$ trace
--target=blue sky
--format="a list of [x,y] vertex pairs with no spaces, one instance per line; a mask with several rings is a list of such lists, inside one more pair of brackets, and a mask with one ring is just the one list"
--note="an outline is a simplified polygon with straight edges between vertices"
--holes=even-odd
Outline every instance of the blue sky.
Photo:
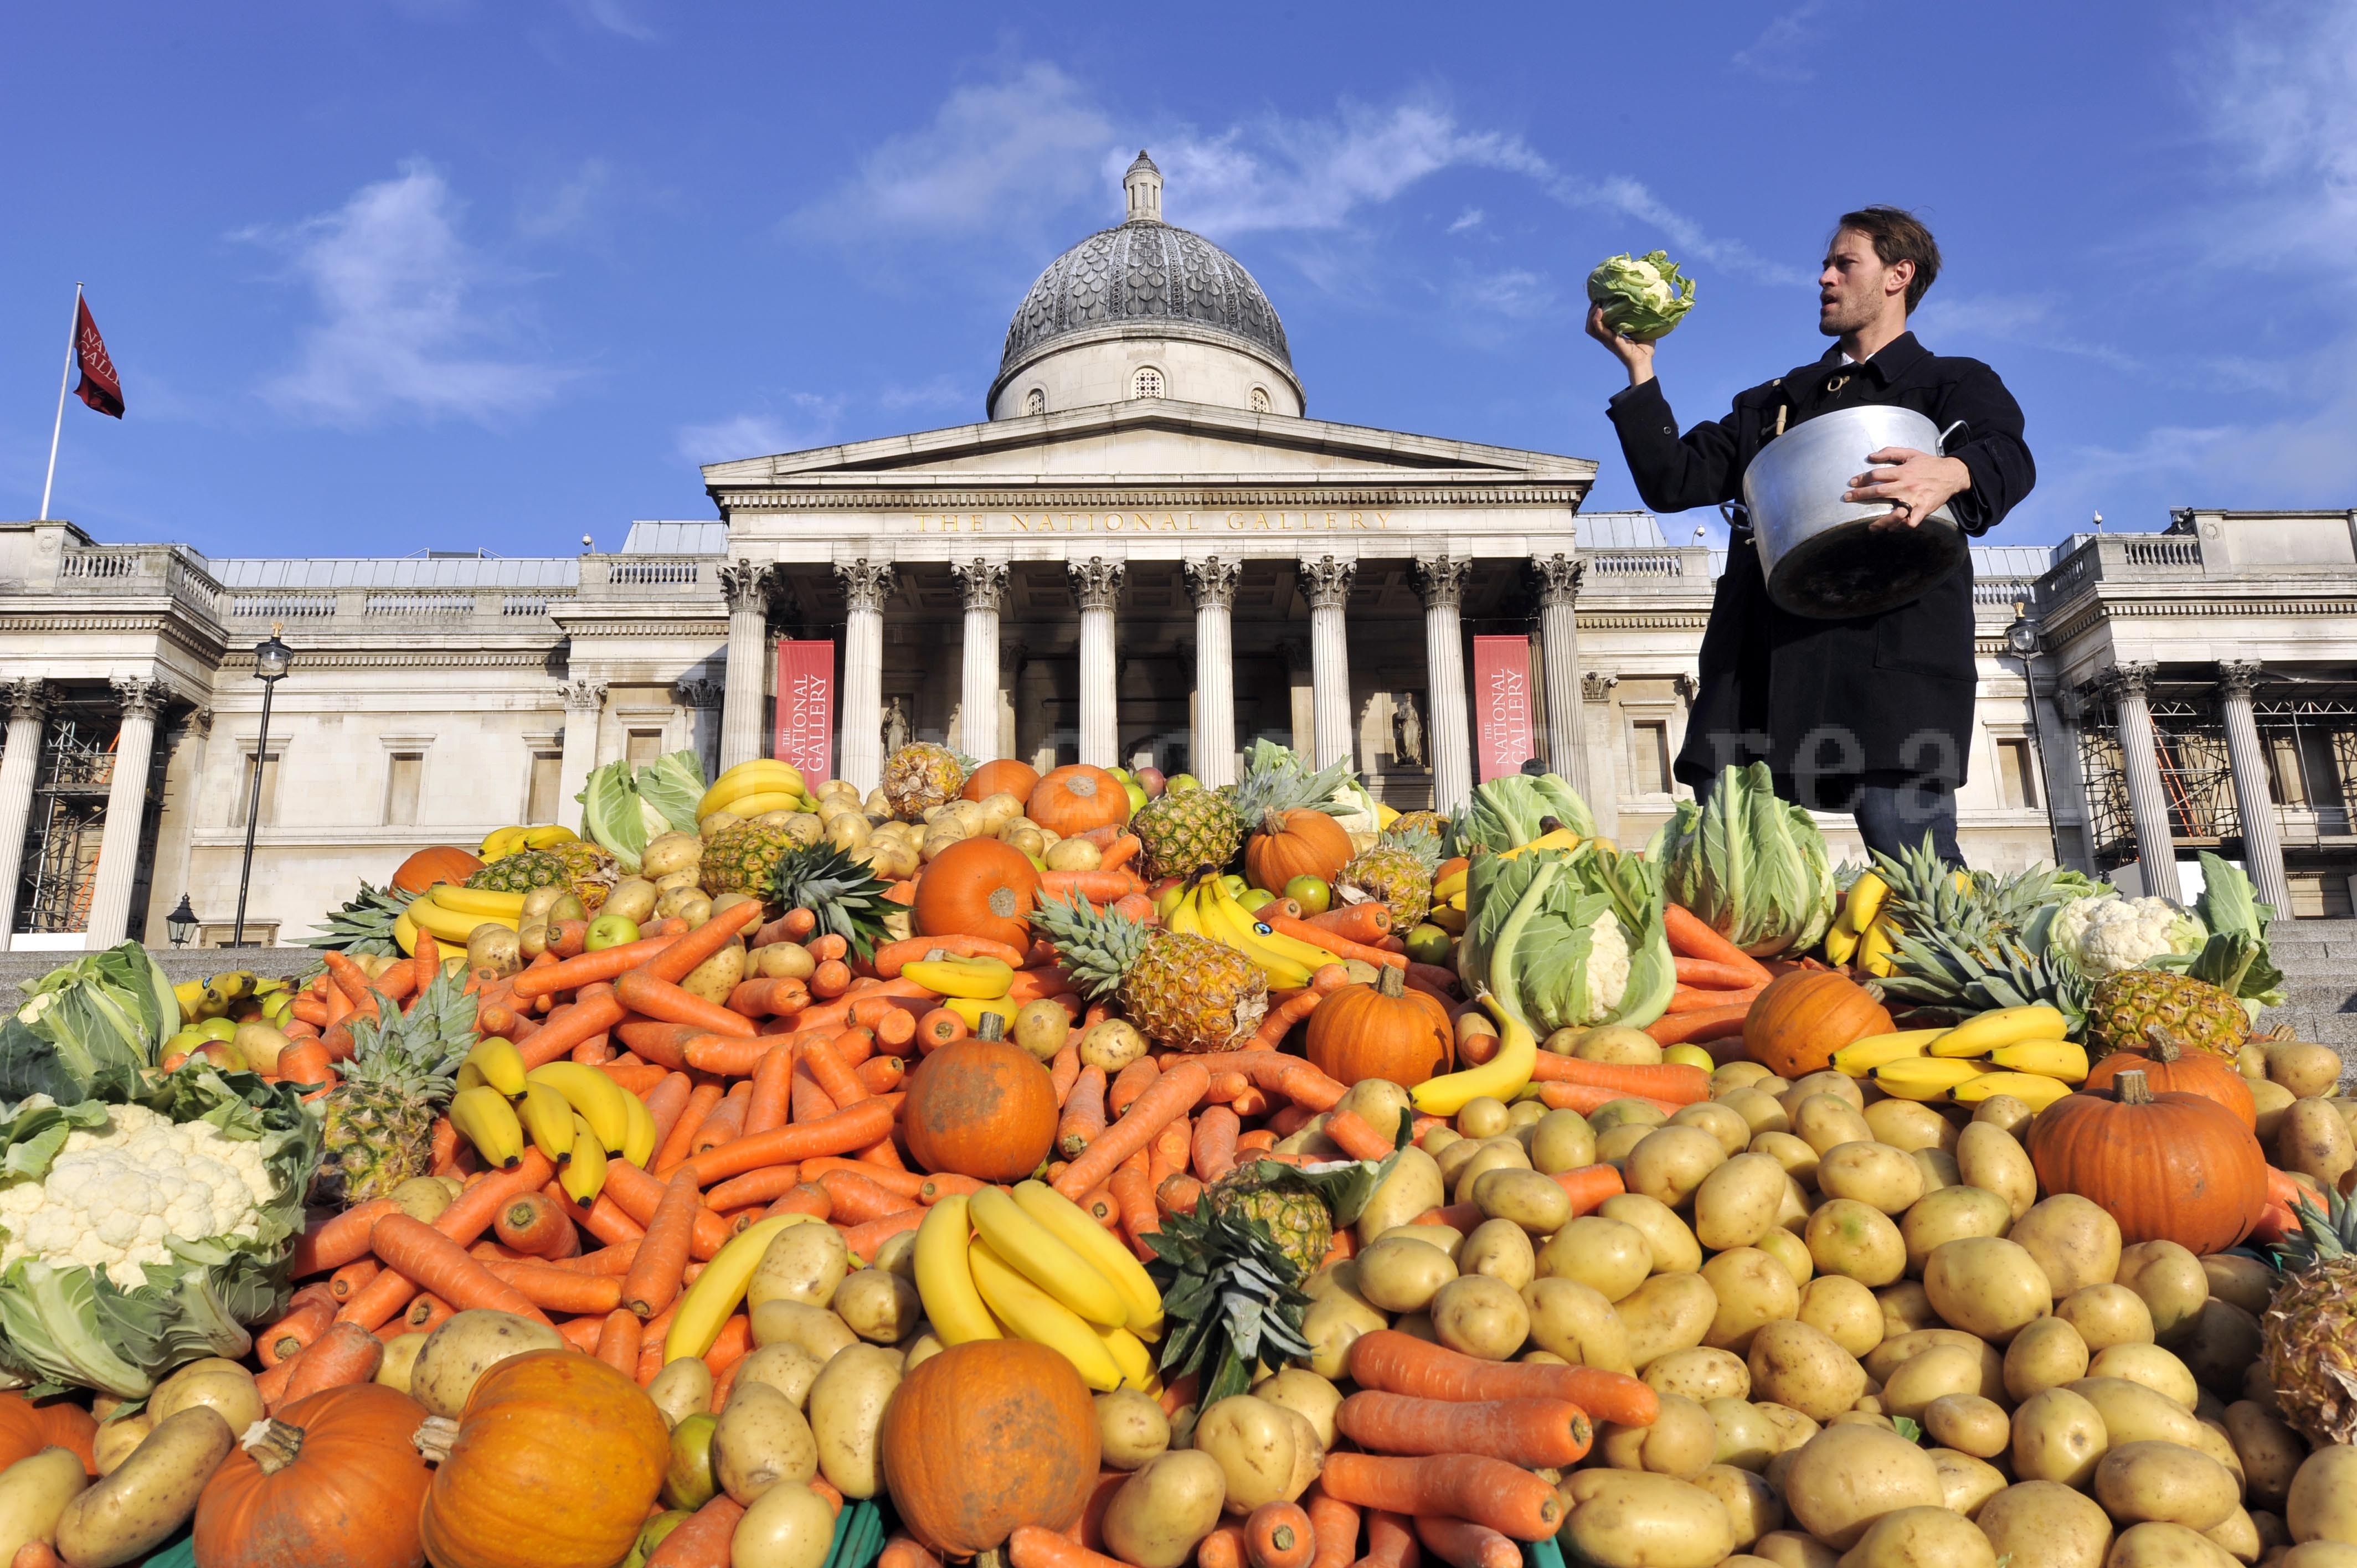
[[81,278],[123,374],[131,413],[120,425],[69,403],[54,510],[106,540],[182,539],[210,553],[401,553],[425,547],[544,554],[617,545],[631,518],[709,518],[696,463],[977,420],[1010,312],[1053,254],[1119,214],[1118,170],[1144,145],[1167,171],[1167,215],[1231,248],[1277,305],[1315,416],[1600,458],[1592,510],[1636,504],[1601,409],[1619,371],[1580,331],[1585,273],[1609,252],[1665,247],[1700,278],[1699,306],[1661,351],[1663,382],[1687,422],[1722,413],[1731,392],[1819,353],[1810,281],[1830,217],[1868,199],[1915,207],[1939,233],[1948,265],[1916,322],[1932,348],[1989,360],[2025,403],[2041,484],[1997,540],[2057,540],[2101,509],[2112,528],[2163,527],[2169,505],[2350,507],[2357,484],[2357,5],[1867,5],[1859,0],[1536,6],[660,6],[644,0],[407,0],[388,4],[14,8],[0,47],[11,144],[0,187],[0,517],[37,510],[73,282]]

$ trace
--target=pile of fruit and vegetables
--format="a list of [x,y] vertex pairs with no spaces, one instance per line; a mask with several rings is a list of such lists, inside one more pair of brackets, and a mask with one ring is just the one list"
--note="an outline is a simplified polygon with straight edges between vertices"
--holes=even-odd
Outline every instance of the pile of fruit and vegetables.
[[1852,872],[1759,772],[1731,772],[1637,854],[1612,843],[1561,779],[1498,779],[1452,818],[1378,808],[1347,772],[1261,743],[1236,786],[902,749],[869,793],[762,759],[704,781],[689,755],[599,770],[583,793],[585,836],[544,823],[414,855],[327,920],[312,973],[171,988],[135,946],[59,970],[0,1030],[0,1564],[547,1568],[1513,1568],[1534,1544],[1603,1568],[2352,1568],[2357,1563],[2357,1155],[2336,1053],[2256,1028],[2281,983],[2247,880],[2212,859],[2194,908],[2129,899],[2075,874],[1960,872],[1925,852]]

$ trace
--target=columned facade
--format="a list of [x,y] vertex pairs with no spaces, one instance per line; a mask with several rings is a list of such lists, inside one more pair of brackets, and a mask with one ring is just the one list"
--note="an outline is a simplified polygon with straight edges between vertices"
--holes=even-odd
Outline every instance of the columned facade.
[[[597,742],[608,690],[607,683],[587,678],[576,678],[565,683],[560,693],[565,714],[557,790],[558,814],[576,822],[580,819],[576,798],[585,791],[588,776],[597,765]],[[759,698],[754,699],[757,714]]]
[[1429,683],[1430,751],[1435,811],[1451,813],[1469,800],[1473,786],[1469,711],[1464,660],[1462,605],[1470,560],[1440,554],[1416,558],[1412,564],[1411,574],[1425,610],[1425,655]]
[[834,564],[834,572],[845,589],[847,607],[843,652],[842,712],[839,747],[840,776],[866,793],[879,787],[882,766],[882,724],[883,606],[897,589],[897,575],[891,564],[861,559]]
[[2269,904],[2281,915],[2292,908],[2276,816],[2255,714],[2253,692],[2263,668],[2256,662],[2229,660],[2219,663],[2222,726],[2227,746],[2247,875],[2252,880],[2259,900]]
[[122,715],[106,806],[106,829],[102,844],[88,918],[86,946],[93,950],[116,945],[127,935],[132,891],[141,854],[149,768],[152,759],[156,720],[170,693],[164,684],[145,676],[116,678],[112,683],[121,703]]
[[1194,730],[1189,759],[1192,772],[1206,788],[1215,788],[1237,782],[1234,676],[1232,645],[1232,609],[1240,576],[1239,563],[1213,556],[1184,562],[1182,569],[1195,613],[1196,660]]
[[1352,706],[1345,615],[1357,563],[1329,556],[1300,562],[1301,588],[1310,609],[1312,713],[1315,766],[1321,768],[1352,755]]
[[1067,563],[1068,576],[1079,613],[1079,760],[1095,767],[1112,767],[1120,764],[1117,711],[1118,671],[1114,618],[1125,572],[1123,563],[1092,555],[1086,560]]
[[7,708],[5,751],[0,754],[0,950],[6,950],[13,932],[22,862],[50,694],[48,682],[35,678],[7,682],[0,690]]
[[2145,895],[2178,900],[2182,897],[2166,795],[2159,768],[2149,702],[2150,685],[2158,666],[2147,662],[2114,665],[2104,679],[2115,709],[2123,768]]
[[999,714],[1000,670],[999,619],[1008,581],[1007,564],[978,558],[951,568],[961,590],[963,614],[960,716],[960,749],[979,762],[1000,758]]
[[1550,768],[1584,794],[1588,790],[1582,687],[1578,660],[1577,602],[1586,564],[1574,554],[1561,553],[1533,558],[1531,567],[1539,605],[1539,622]]
[[728,614],[727,654],[718,763],[722,770],[769,753],[763,736],[763,703],[767,672],[767,622],[771,575],[769,567],[749,560],[733,558],[716,571]]

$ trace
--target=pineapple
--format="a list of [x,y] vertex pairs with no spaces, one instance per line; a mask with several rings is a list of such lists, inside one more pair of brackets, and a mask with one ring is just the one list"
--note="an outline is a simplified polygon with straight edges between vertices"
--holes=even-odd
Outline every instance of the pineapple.
[[765,893],[770,906],[780,908],[809,908],[817,918],[817,930],[843,936],[859,958],[870,957],[876,941],[888,939],[885,920],[895,908],[888,900],[888,884],[869,866],[853,860],[847,853],[828,844],[791,844],[776,861]]
[[1335,880],[1336,892],[1352,888],[1371,899],[1388,904],[1394,927],[1404,931],[1422,921],[1429,908],[1433,875],[1441,859],[1439,839],[1430,830],[1418,827],[1403,832],[1397,822],[1371,847],[1346,865]]
[[2122,1049],[2141,1050],[2164,1034],[2184,1048],[2204,1051],[2232,1062],[2237,1057],[2247,1033],[2248,1018],[2240,1003],[2226,990],[2186,974],[2140,968],[2112,973],[2095,985],[2087,1005],[2087,1043],[2092,1058]]
[[593,917],[619,879],[619,865],[612,854],[591,843],[577,841],[512,854],[489,864],[467,879],[468,888],[523,893],[542,887],[565,886]]
[[957,798],[974,765],[945,746],[928,743],[918,743],[902,747],[887,759],[883,769],[881,787],[895,817],[912,822],[923,821],[925,811]]
[[[1316,1270],[1332,1241],[1335,1218],[1324,1199],[1296,1178],[1289,1167],[1253,1160],[1243,1163],[1206,1190],[1214,1214],[1241,1216],[1265,1225],[1279,1250],[1305,1278]],[[1277,1174],[1277,1180],[1263,1181],[1263,1174]]]
[[1401,813],[1386,826],[1385,831],[1389,835],[1401,836],[1419,832],[1430,833],[1437,844],[1445,846],[1449,825],[1448,818],[1435,811],[1417,811]]
[[699,864],[699,885],[710,897],[733,893],[770,901],[778,864],[797,846],[793,832],[784,827],[740,821],[713,834],[706,842]]
[[416,896],[390,886],[380,890],[363,881],[357,897],[328,915],[326,921],[304,945],[313,948],[340,950],[350,954],[399,956],[400,950],[394,937],[394,921]]
[[2320,1213],[2311,1202],[2302,1201],[2296,1211],[2301,1229],[2276,1248],[2276,1262],[2286,1273],[2262,1319],[2262,1360],[2284,1419],[2317,1445],[2357,1443],[2357,1206],[2337,1193],[2327,1193],[2327,1208]]
[[1223,870],[1233,861],[1243,841],[1244,820],[1229,800],[1230,791],[1196,789],[1180,792],[1167,792],[1132,817],[1130,827],[1144,845],[1145,874],[1149,880],[1188,875],[1206,865]]
[[[1261,1366],[1275,1368],[1308,1359],[1312,1348],[1303,1330],[1311,1298],[1300,1288],[1305,1268],[1269,1224],[1234,1200],[1221,1208],[1206,1194],[1190,1211],[1172,1212],[1146,1240],[1157,1256],[1149,1271],[1163,1297],[1166,1328],[1157,1362],[1164,1378],[1173,1382],[1190,1373],[1199,1376],[1199,1408],[1248,1391]],[[1299,1195],[1324,1211],[1324,1205],[1305,1188]],[[1255,1198],[1276,1196],[1264,1189]]]
[[1896,859],[1878,854],[1878,873],[1889,887],[1886,908],[1898,928],[1891,958],[1896,972],[1875,983],[1885,994],[1907,1005],[1961,1016],[1993,1009],[2036,1004],[2055,1006],[2076,1033],[2088,1005],[2088,980],[2064,952],[2050,950],[2048,936],[2054,915],[2084,880],[2050,869],[2034,869],[2005,877],[1960,872],[1946,865],[1927,843]]
[[1265,973],[1243,954],[1206,938],[1167,931],[1078,900],[1069,903],[1052,897],[1043,899],[1031,915],[1032,924],[1057,945],[1063,966],[1092,1000],[1114,994],[1134,1027],[1162,1045],[1190,1053],[1232,1048],[1257,1027],[1267,1009],[1267,983]]
[[393,1008],[388,1018],[361,1019],[352,1029],[355,1054],[342,1068],[341,1081],[320,1101],[324,1122],[321,1158],[312,1192],[313,1202],[345,1208],[387,1195],[402,1182],[430,1171],[433,1122],[454,1091],[456,1071],[476,1043],[477,1002],[446,974],[435,978],[406,1015]]

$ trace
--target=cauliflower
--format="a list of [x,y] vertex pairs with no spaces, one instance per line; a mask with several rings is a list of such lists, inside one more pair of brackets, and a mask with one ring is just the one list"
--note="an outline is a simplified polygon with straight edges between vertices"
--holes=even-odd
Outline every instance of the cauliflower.
[[1609,908],[1591,923],[1592,943],[1587,962],[1586,1008],[1579,1024],[1595,1025],[1613,1015],[1622,1004],[1630,981],[1631,954],[1616,914]]
[[2209,935],[2199,919],[2161,897],[2091,897],[2072,901],[2056,913],[2050,929],[2050,941],[2073,960],[2085,975],[2093,980],[2138,967],[2156,957],[2199,952]]
[[0,1273],[23,1258],[36,1258],[57,1267],[87,1266],[126,1291],[144,1283],[144,1265],[174,1262],[167,1241],[256,1237],[260,1210],[274,1199],[274,1187],[260,1140],[234,1140],[201,1120],[178,1123],[141,1106],[110,1106],[106,1128],[71,1131],[42,1179],[21,1179],[0,1188]]

